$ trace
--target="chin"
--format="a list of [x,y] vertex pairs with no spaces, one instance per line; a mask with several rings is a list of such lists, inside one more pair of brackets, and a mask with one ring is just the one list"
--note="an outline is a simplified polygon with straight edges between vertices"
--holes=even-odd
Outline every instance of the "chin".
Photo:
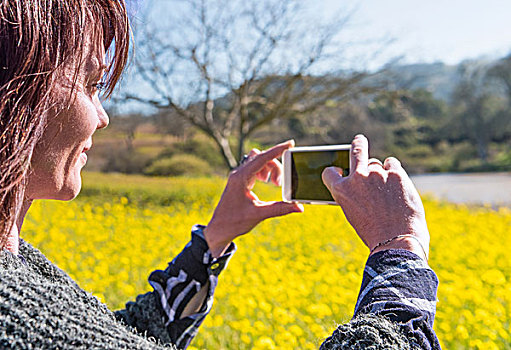
[[64,201],[70,201],[74,199],[78,196],[79,193],[81,188],[76,189],[74,188],[67,188],[60,191],[59,191],[58,195],[53,199]]
[[82,184],[80,174],[79,170],[78,172],[67,177],[61,185],[53,191],[51,198],[46,199],[51,199],[64,201],[68,201],[72,200],[77,197],[80,192]]
[[54,199],[65,201],[69,201],[72,200],[77,197],[81,190],[81,186],[82,186],[80,174],[78,172],[77,176],[72,179],[68,179],[62,188],[58,191],[57,198]]
[[75,166],[66,168],[58,163],[55,164],[48,162],[50,166],[46,165],[45,167],[40,166],[36,167],[32,171],[28,176],[28,181],[25,194],[27,199],[35,200],[44,199],[67,201],[73,200],[80,192],[82,186],[81,173],[83,165],[75,162]]

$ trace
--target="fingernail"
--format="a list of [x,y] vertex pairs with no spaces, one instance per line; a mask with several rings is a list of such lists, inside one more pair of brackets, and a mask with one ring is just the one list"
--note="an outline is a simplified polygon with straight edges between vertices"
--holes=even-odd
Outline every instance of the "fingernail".
[[304,212],[304,208],[303,204],[297,204],[297,207],[298,211],[296,212]]
[[290,147],[293,147],[295,146],[295,140],[293,139],[291,139],[285,142],[288,143],[292,146]]

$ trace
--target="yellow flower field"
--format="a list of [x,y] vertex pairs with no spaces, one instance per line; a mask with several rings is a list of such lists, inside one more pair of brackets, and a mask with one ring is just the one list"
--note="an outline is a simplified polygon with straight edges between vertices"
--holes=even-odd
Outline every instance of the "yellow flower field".
[[[351,318],[368,252],[346,221],[339,207],[307,206],[305,213],[264,222],[251,233],[237,240],[238,251],[220,278],[215,304],[199,334],[192,344],[192,349],[317,349],[324,338],[331,334],[337,323],[346,322]],[[85,173],[84,195],[69,203],[46,201],[36,202],[30,210],[21,236],[40,249],[53,261],[77,280],[82,287],[98,296],[113,309],[122,308],[125,302],[151,289],[146,279],[153,269],[163,269],[188,241],[192,224],[207,223],[223,188],[224,180],[216,178],[183,179],[149,179],[141,177]],[[437,273],[440,280],[435,328],[444,349],[511,349],[510,327],[511,313],[511,261],[510,246],[511,209],[468,208],[425,199],[426,213],[432,238],[430,264]],[[279,199],[279,189],[259,184],[256,190],[262,199]]]

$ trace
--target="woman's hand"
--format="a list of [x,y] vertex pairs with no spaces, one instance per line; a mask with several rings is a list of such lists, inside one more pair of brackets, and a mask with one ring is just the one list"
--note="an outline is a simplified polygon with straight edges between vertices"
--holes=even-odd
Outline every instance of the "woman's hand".
[[[342,178],[342,172],[339,168],[333,167],[326,168],[322,175],[323,181],[336,201],[342,208],[349,222],[363,241],[373,253],[382,250],[393,248],[398,248],[410,250],[427,259],[429,247],[429,234],[426,223],[424,209],[419,195],[410,179],[398,160],[391,157],[386,159],[383,164],[375,159],[368,159],[368,140],[362,135],[357,135],[352,142],[350,175]],[[385,242],[399,235],[411,235],[416,238],[406,236]]]
[[295,145],[292,140],[280,144],[262,152],[255,149],[251,151],[248,160],[231,172],[223,193],[210,222],[204,231],[205,237],[213,257],[220,257],[234,238],[247,233],[260,222],[268,218],[286,215],[295,212],[303,212],[303,206],[295,203],[277,202],[266,202],[259,200],[256,194],[252,192],[256,179],[265,181],[269,179],[279,187],[281,183],[282,165],[276,158],[280,157],[284,151]]

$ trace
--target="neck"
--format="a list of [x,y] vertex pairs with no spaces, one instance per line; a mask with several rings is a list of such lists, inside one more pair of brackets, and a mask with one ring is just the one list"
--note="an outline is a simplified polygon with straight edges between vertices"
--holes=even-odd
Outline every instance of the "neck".
[[15,223],[12,227],[6,242],[5,249],[15,254],[19,254],[19,234],[21,230],[25,216],[33,201],[29,199],[25,199],[22,206],[19,214]]

